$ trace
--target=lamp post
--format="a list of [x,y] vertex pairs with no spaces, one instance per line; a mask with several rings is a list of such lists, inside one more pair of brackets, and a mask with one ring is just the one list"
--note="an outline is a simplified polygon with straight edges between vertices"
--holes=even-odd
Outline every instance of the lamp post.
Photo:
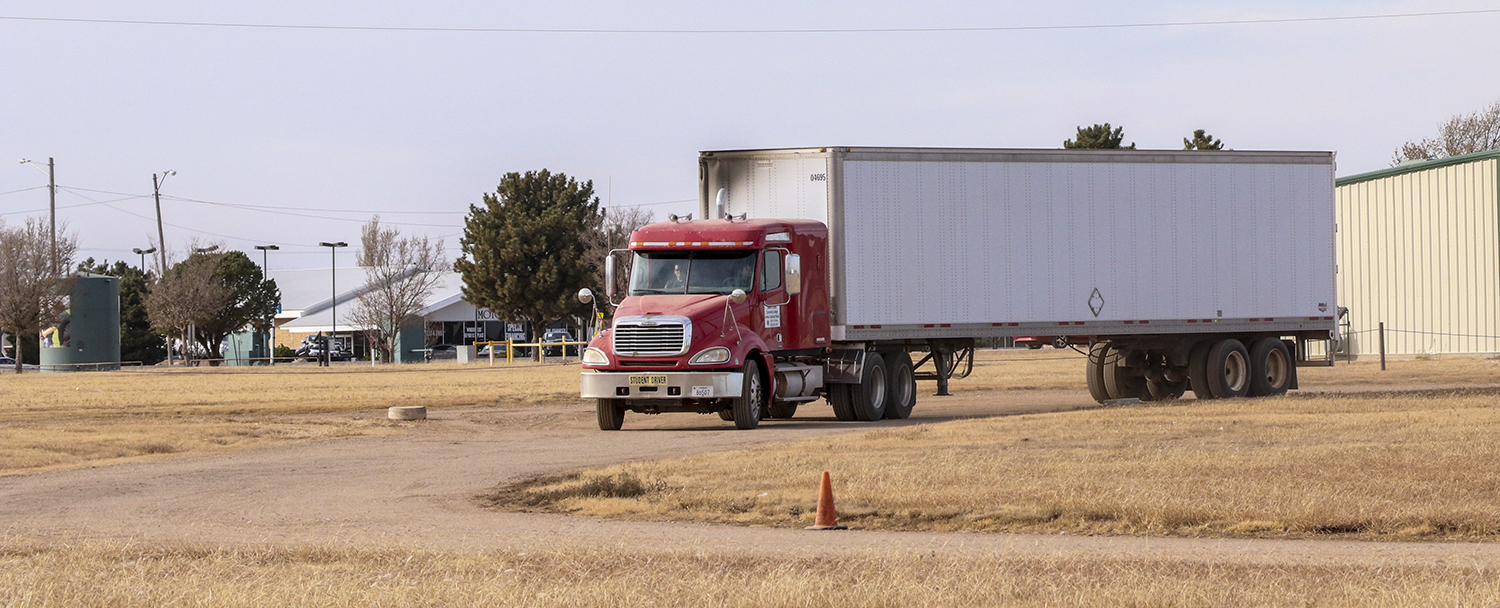
[[133,248],[132,251],[140,256],[141,260],[140,267],[143,273],[143,275],[146,274],[146,269],[144,265],[144,259],[145,255],[154,253],[158,250],[154,247],[145,249],[137,248]]
[[161,247],[160,268],[165,271],[166,265],[166,257],[164,236],[160,203],[160,187],[165,181],[166,177],[176,175],[175,170],[169,170],[160,174],[159,180],[157,174],[153,174],[153,187],[155,202],[156,217],[158,226],[158,246]]
[[[46,171],[49,178],[49,215],[50,241],[50,254],[51,268],[54,273],[58,272],[58,264],[56,244],[56,200],[55,167],[53,158],[49,157]],[[30,164],[35,167],[40,168],[35,162],[24,158],[18,161],[22,164]]]
[[[270,365],[274,366],[274,359],[275,355],[274,346],[274,333],[275,329],[274,324],[274,313],[272,318],[268,319],[268,326],[266,346],[269,351],[269,355],[268,360]],[[279,246],[272,244],[270,245],[255,245],[254,249],[262,251],[263,255],[263,278],[269,281],[268,254],[269,251],[279,251]]]
[[347,242],[320,242],[320,246],[329,247],[331,254],[331,291],[332,295],[331,304],[332,310],[330,335],[324,346],[326,362],[331,368],[333,344],[336,334],[337,326],[336,303],[337,294],[336,285],[336,252],[338,248],[347,247]]

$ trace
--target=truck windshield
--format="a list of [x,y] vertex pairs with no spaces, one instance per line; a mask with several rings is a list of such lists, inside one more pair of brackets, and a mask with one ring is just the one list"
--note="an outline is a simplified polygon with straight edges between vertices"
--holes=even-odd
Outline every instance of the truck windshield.
[[634,253],[629,290],[630,295],[677,294],[729,294],[735,289],[752,291],[757,251],[638,251]]

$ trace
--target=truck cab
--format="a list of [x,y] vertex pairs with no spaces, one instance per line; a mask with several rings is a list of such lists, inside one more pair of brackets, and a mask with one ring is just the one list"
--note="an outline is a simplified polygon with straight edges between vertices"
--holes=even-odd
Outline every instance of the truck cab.
[[620,429],[625,411],[645,413],[680,412],[716,413],[740,428],[754,428],[764,416],[790,418],[798,403],[817,399],[822,394],[822,365],[799,364],[797,359],[817,360],[831,347],[826,255],[828,228],[814,220],[763,219],[668,221],[642,227],[631,234],[629,249],[613,252],[605,264],[612,292],[617,261],[626,260],[629,287],[618,304],[611,328],[594,337],[583,354],[582,397],[596,399],[601,429]]

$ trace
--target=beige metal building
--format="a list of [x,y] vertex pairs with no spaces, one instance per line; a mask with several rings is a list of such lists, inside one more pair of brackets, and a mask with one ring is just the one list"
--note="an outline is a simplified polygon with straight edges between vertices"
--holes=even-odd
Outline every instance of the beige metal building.
[[1413,163],[1336,180],[1336,245],[1338,302],[1349,310],[1343,353],[1358,358],[1379,354],[1378,324],[1386,324],[1386,353],[1393,355],[1480,355],[1500,352],[1500,149],[1443,159]]

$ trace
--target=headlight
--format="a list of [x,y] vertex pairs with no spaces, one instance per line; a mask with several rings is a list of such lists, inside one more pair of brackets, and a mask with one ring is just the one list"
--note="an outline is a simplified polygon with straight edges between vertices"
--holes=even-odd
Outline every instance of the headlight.
[[582,363],[592,365],[609,365],[609,360],[606,354],[601,349],[590,347],[585,349],[582,358]]
[[730,357],[730,351],[725,347],[711,347],[700,352],[690,360],[690,364],[695,365],[717,364],[727,362]]

